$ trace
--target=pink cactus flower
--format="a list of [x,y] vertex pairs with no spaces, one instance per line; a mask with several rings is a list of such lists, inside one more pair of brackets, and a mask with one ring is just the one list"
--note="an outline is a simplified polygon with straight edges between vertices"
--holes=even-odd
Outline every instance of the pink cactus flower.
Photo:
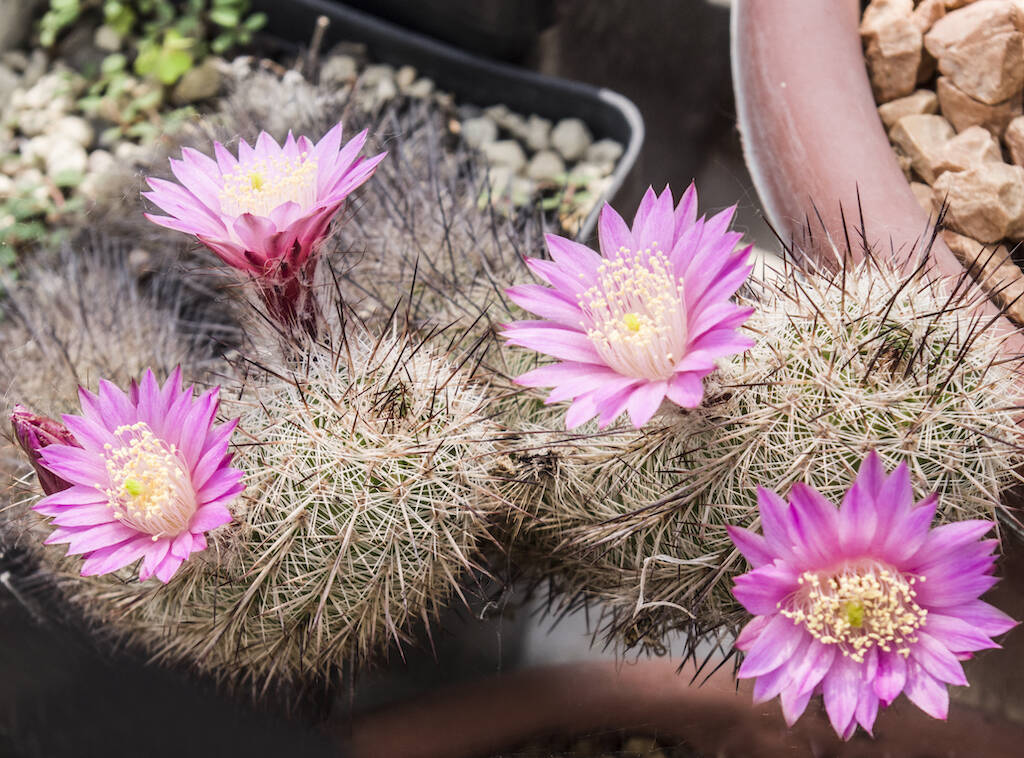
[[763,535],[731,526],[728,534],[753,569],[735,580],[734,595],[755,617],[742,631],[734,644],[747,653],[737,676],[755,679],[754,702],[765,702],[780,694],[784,717],[790,726],[800,717],[812,696],[821,693],[833,728],[844,739],[850,739],[858,724],[871,733],[879,705],[887,706],[902,692],[928,715],[945,720],[948,708],[947,684],[968,684],[959,661],[982,649],[1000,647],[991,638],[1012,628],[1017,622],[978,598],[998,581],[992,574],[996,540],[978,540],[995,524],[977,519],[930,528],[938,500],[934,495],[915,505],[907,466],[903,463],[888,477],[876,453],[867,455],[853,484],[838,509],[807,485],[794,484],[788,504],[771,491],[757,489]]
[[72,485],[42,499],[34,509],[51,518],[55,529],[45,543],[69,544],[67,553],[83,555],[82,576],[113,572],[141,559],[139,581],[154,575],[165,584],[190,555],[207,547],[205,533],[233,519],[226,505],[244,490],[241,470],[230,467],[229,440],[238,420],[215,426],[213,422],[218,405],[217,387],[196,399],[191,387],[182,391],[180,368],[161,387],[150,370],[139,385],[133,382],[128,395],[107,381],[101,381],[98,395],[80,389],[83,416],[65,415],[62,419],[77,444],[50,444],[40,450],[41,465]]
[[515,381],[529,387],[554,386],[546,402],[573,401],[566,415],[567,428],[574,428],[597,415],[602,429],[626,410],[634,426],[640,428],[656,413],[665,398],[687,409],[698,406],[703,398],[703,378],[716,368],[715,359],[747,350],[754,342],[736,331],[753,312],[728,301],[753,269],[747,263],[750,247],[736,251],[741,235],[727,230],[735,208],[731,208],[709,219],[697,219],[697,194],[692,183],[675,208],[669,187],[658,196],[648,188],[630,228],[610,206],[604,206],[598,226],[601,255],[580,244],[551,234],[545,237],[552,260],[527,259],[528,266],[551,287],[531,283],[506,290],[514,303],[542,318],[508,324],[503,333],[509,343],[550,355],[561,361],[526,372]]
[[41,487],[47,495],[69,488],[71,484],[57,476],[40,464],[40,452],[44,447],[55,444],[78,446],[72,434],[64,425],[48,417],[35,414],[20,404],[16,404],[11,413],[11,422],[15,437],[35,470]]
[[227,264],[255,278],[274,316],[293,319],[303,304],[293,302],[306,294],[317,261],[316,248],[326,234],[331,221],[349,194],[370,178],[385,153],[366,159],[358,157],[367,137],[365,130],[342,147],[342,124],[338,123],[315,145],[303,135],[296,140],[290,132],[282,147],[265,131],[258,136],[254,147],[240,140],[237,159],[221,143],[214,143],[215,160],[195,150],[184,148],[181,160],[170,159],[171,169],[180,184],[151,177],[147,180],[153,191],[142,194],[169,215],[145,214],[148,219],[164,227],[194,235]]

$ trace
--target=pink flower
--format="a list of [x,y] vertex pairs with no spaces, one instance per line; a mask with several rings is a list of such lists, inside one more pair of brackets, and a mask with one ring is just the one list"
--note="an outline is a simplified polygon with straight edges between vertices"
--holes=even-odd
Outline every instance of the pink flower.
[[702,378],[715,369],[715,359],[747,350],[754,342],[736,332],[753,311],[728,302],[752,270],[746,262],[750,248],[734,251],[742,235],[727,231],[734,207],[706,220],[697,218],[697,195],[692,183],[675,208],[669,187],[659,196],[648,188],[630,229],[609,205],[604,206],[599,225],[600,255],[584,246],[551,234],[546,239],[552,260],[527,259],[530,269],[552,287],[533,284],[511,287],[506,292],[515,303],[543,319],[507,324],[503,333],[509,343],[551,355],[561,361],[526,372],[515,381],[528,387],[555,386],[546,402],[573,400],[565,420],[570,430],[597,415],[602,429],[626,410],[637,429],[654,415],[665,397],[683,407],[697,407],[703,399]]
[[947,684],[968,684],[959,661],[970,658],[973,651],[999,647],[991,638],[1012,628],[1017,622],[978,598],[998,581],[991,574],[997,540],[978,540],[994,526],[988,521],[966,521],[930,528],[938,500],[934,495],[915,505],[907,467],[904,463],[887,477],[875,452],[865,458],[856,479],[838,510],[808,485],[794,484],[788,504],[772,492],[757,489],[763,536],[741,528],[728,527],[731,539],[753,568],[735,580],[734,596],[756,617],[741,631],[735,647],[747,652],[738,676],[755,679],[754,702],[763,702],[780,695],[786,722],[791,726],[803,712],[812,694],[823,693],[826,711],[837,734],[847,740],[859,724],[870,733],[880,704],[887,706],[902,692],[928,715],[945,720],[948,707]]
[[37,475],[41,487],[47,495],[69,488],[71,484],[57,476],[40,464],[40,452],[44,447],[56,444],[78,446],[73,436],[64,425],[50,418],[32,413],[22,405],[16,404],[12,410],[11,421],[16,440],[28,457]]
[[147,181],[153,190],[142,194],[170,216],[145,214],[149,221],[194,235],[227,264],[258,279],[266,300],[276,315],[292,318],[299,308],[291,301],[302,296],[316,266],[316,246],[326,235],[328,226],[348,195],[371,177],[385,153],[366,159],[357,157],[367,139],[365,130],[341,148],[342,124],[338,123],[315,146],[304,135],[296,140],[290,132],[282,147],[265,131],[258,136],[254,148],[240,140],[237,159],[219,143],[214,143],[215,160],[189,147],[182,150],[182,160],[170,160],[172,171],[181,184],[150,177]]
[[98,396],[80,388],[83,416],[64,415],[62,420],[78,444],[50,444],[39,451],[42,466],[73,485],[44,498],[34,507],[56,526],[45,544],[68,543],[68,554],[82,554],[85,559],[80,573],[84,576],[113,572],[142,558],[139,576],[141,582],[154,575],[166,584],[189,554],[206,549],[206,532],[232,520],[226,505],[244,490],[241,471],[230,467],[229,440],[238,421],[213,426],[218,403],[216,387],[195,400],[192,387],[182,391],[180,368],[161,387],[149,370],[139,386],[133,382],[127,395],[109,382],[101,381]]

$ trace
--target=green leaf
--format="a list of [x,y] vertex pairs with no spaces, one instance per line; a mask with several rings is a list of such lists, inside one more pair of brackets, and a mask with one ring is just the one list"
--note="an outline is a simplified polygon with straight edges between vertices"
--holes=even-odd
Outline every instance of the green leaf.
[[243,27],[251,31],[256,31],[264,27],[267,21],[267,14],[260,12],[259,13],[255,13],[248,17],[243,23]]
[[113,53],[105,57],[102,62],[100,69],[103,74],[110,74],[124,70],[127,64],[127,60],[126,56],[120,53]]
[[235,39],[229,32],[224,32],[215,37],[211,43],[211,50],[216,54],[221,55],[225,53],[233,47]]
[[182,75],[190,69],[194,62],[193,57],[190,52],[179,50],[164,51],[158,62],[156,69],[156,75],[163,84],[170,85],[178,81]]
[[219,26],[230,28],[237,26],[240,22],[240,14],[237,10],[231,9],[225,9],[221,8],[212,10],[209,15],[210,20]]
[[63,188],[76,187],[84,178],[82,173],[77,171],[62,171],[53,176],[53,180],[56,185]]

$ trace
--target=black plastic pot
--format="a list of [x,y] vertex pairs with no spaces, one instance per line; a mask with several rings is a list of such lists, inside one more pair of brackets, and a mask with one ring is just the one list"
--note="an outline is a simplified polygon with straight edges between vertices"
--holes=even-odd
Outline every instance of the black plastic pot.
[[[341,4],[327,0],[255,0],[253,6],[269,15],[267,30],[274,35],[301,44],[309,42],[318,16],[324,15],[331,21],[325,35],[325,45],[347,40],[365,43],[373,59],[398,66],[408,64],[462,101],[482,106],[503,103],[513,110],[525,114],[535,113],[552,120],[575,116],[586,122],[596,138],[611,138],[623,144],[624,151],[602,200],[611,200],[638,157],[644,136],[644,122],[636,106],[622,94],[603,88],[547,76],[518,67],[485,59]],[[577,237],[582,240],[589,238],[596,226],[600,202],[583,225]]]

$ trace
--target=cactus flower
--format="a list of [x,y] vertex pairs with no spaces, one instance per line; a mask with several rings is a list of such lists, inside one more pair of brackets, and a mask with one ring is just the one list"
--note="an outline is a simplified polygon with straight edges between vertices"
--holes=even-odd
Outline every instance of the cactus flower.
[[33,508],[51,519],[55,528],[45,543],[68,544],[68,554],[82,554],[84,561],[80,572],[85,576],[113,572],[141,559],[139,578],[141,582],[154,575],[165,584],[192,553],[206,548],[206,532],[232,520],[227,504],[243,490],[241,470],[230,467],[229,440],[237,422],[213,425],[218,404],[216,388],[195,399],[192,387],[182,390],[180,368],[161,387],[150,370],[138,385],[134,381],[127,394],[107,381],[100,382],[98,395],[80,388],[83,416],[65,415],[62,421],[74,438],[70,443],[52,443],[39,450],[40,465],[72,486],[48,495]]
[[263,131],[252,146],[241,140],[236,158],[221,143],[214,143],[215,160],[193,149],[183,148],[181,160],[170,159],[171,170],[181,184],[155,178],[147,178],[152,191],[142,194],[169,215],[144,214],[154,223],[193,235],[229,265],[255,279],[273,315],[293,321],[304,305],[295,301],[306,295],[317,260],[316,248],[326,235],[330,223],[348,195],[371,177],[385,153],[366,159],[358,157],[367,137],[365,130],[342,147],[342,123],[338,123],[315,146],[305,135],[296,139],[290,132],[283,146]]
[[735,251],[742,235],[728,231],[734,207],[708,219],[697,219],[697,194],[692,183],[675,208],[669,187],[658,196],[648,188],[630,228],[608,204],[602,210],[599,226],[600,254],[580,244],[554,235],[545,237],[552,260],[527,259],[530,269],[550,286],[529,284],[508,288],[507,295],[518,305],[542,318],[506,324],[503,334],[510,343],[556,357],[559,362],[528,371],[515,380],[528,387],[555,386],[546,402],[573,401],[566,415],[566,426],[571,429],[598,415],[601,428],[627,410],[634,427],[640,428],[656,413],[665,398],[686,408],[699,406],[703,398],[703,378],[715,369],[717,358],[741,352],[754,345],[750,338],[736,332],[753,311],[728,300],[749,276],[749,247]]
[[833,728],[844,739],[850,739],[858,723],[870,733],[880,704],[887,707],[901,692],[928,715],[945,720],[948,708],[947,684],[967,685],[960,661],[983,649],[1000,647],[991,638],[1012,628],[1016,622],[978,597],[998,581],[992,574],[996,540],[978,540],[995,525],[989,521],[971,520],[930,528],[938,500],[934,495],[915,505],[906,463],[887,476],[876,453],[868,454],[838,510],[811,487],[795,484],[788,504],[775,494],[759,487],[758,500],[764,535],[729,526],[729,535],[753,569],[735,580],[734,596],[754,615],[734,644],[746,654],[737,676],[756,679],[753,696],[760,703],[780,695],[784,717],[791,726],[803,712],[812,696],[821,693]]

